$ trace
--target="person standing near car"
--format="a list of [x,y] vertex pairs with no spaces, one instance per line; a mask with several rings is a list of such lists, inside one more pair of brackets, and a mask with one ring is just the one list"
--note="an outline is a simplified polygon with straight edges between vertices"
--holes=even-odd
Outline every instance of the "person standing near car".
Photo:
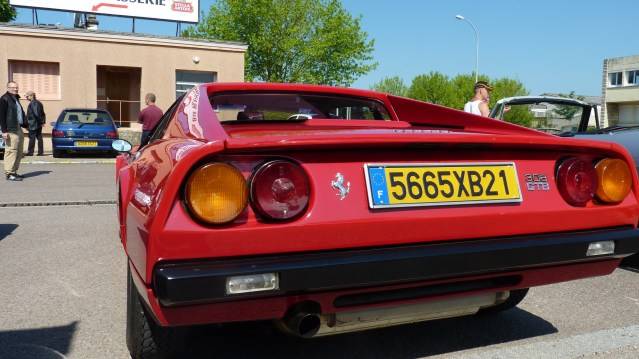
[[156,100],[156,96],[152,93],[148,93],[145,97],[145,104],[148,106],[143,110],[141,112],[137,121],[143,125],[140,146],[144,146],[148,141],[151,134],[153,130],[163,115],[163,113],[161,109],[155,105]]
[[25,96],[29,102],[27,113],[27,119],[29,134],[29,140],[27,156],[33,156],[36,139],[38,143],[38,156],[44,156],[42,132],[42,128],[46,121],[46,117],[42,103],[36,99],[36,94],[32,91],[28,91]]
[[488,117],[490,113],[490,110],[488,105],[490,98],[490,93],[492,89],[487,82],[483,81],[478,81],[474,87],[474,97],[470,101],[465,104],[464,108],[464,112],[472,113],[473,114]]
[[7,181],[20,181],[24,178],[17,173],[23,154],[23,146],[24,138],[22,128],[27,126],[26,116],[22,107],[19,101],[20,97],[18,93],[19,87],[16,82],[11,81],[7,83],[7,91],[4,95],[0,97],[0,128],[5,144],[4,169]]

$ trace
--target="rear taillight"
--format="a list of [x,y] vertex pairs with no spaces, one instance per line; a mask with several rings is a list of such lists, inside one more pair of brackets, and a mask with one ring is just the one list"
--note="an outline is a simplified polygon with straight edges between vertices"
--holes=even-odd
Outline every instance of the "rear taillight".
[[111,139],[117,139],[118,137],[118,133],[115,131],[110,131],[106,133],[106,138]]
[[309,180],[305,171],[298,165],[292,162],[283,160],[274,160],[263,165],[256,170],[251,179],[250,186],[250,199],[254,209],[257,214],[268,219],[279,220],[285,220],[295,218],[306,210],[309,201],[310,189]]
[[192,215],[202,221],[212,224],[224,224],[232,221],[240,215],[247,206],[248,198],[248,192],[245,178],[237,168],[225,163],[212,163],[201,166],[192,173],[186,183],[185,201]]
[[591,161],[578,158],[568,158],[559,164],[557,172],[557,185],[560,193],[566,202],[574,206],[584,206],[593,199],[598,187],[598,177],[597,172]]
[[52,130],[52,137],[64,137],[64,132],[60,130]]
[[596,194],[597,197],[600,201],[608,203],[619,203],[627,196],[631,189],[632,183],[632,174],[626,162],[620,159],[615,159],[607,158],[599,161],[595,166],[596,171],[598,176],[599,184]]

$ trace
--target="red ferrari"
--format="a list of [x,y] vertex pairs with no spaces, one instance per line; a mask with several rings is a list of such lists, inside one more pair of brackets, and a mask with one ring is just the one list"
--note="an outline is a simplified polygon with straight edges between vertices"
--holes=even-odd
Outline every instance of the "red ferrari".
[[146,144],[131,153],[129,143],[119,140],[113,144],[122,154],[117,160],[120,236],[128,257],[127,344],[133,358],[168,357],[180,351],[190,325],[268,320],[287,333],[306,338],[483,312],[494,313],[517,306],[531,287],[612,273],[624,258],[639,251],[639,184],[629,153],[617,144],[562,138],[511,124],[405,98],[363,90],[305,85],[221,83],[198,86],[179,99],[167,112]]

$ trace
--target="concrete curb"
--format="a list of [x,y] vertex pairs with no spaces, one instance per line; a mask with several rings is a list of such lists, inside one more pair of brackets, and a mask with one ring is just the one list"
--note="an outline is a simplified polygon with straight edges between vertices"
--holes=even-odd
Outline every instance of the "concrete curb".
[[115,200],[87,200],[83,201],[66,201],[44,202],[18,202],[0,203],[0,208],[13,207],[38,207],[61,206],[82,206],[105,205],[113,205],[117,203]]

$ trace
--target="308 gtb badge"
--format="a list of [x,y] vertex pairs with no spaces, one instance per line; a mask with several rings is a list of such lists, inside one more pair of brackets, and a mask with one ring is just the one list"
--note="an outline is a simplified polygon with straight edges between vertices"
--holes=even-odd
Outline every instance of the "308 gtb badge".
[[550,187],[548,179],[545,174],[524,174],[524,178],[526,183],[526,187],[528,191],[549,191]]

